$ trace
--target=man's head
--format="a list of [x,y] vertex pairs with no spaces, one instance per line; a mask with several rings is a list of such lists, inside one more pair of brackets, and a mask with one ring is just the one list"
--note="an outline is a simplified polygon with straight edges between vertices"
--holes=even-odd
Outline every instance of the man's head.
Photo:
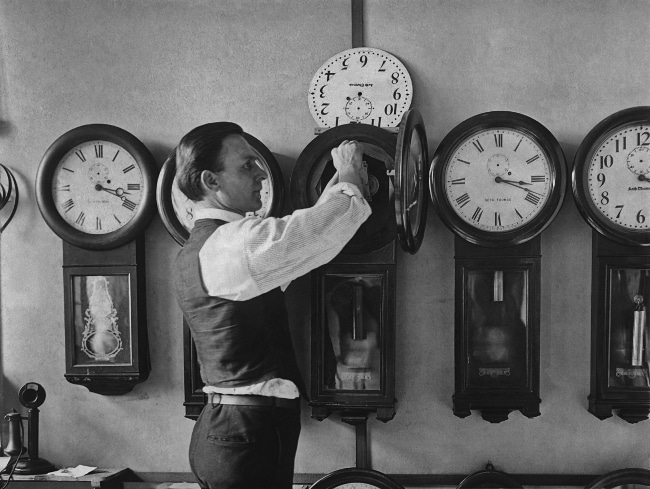
[[261,182],[266,178],[266,174],[257,163],[258,155],[243,136],[242,128],[231,122],[218,122],[202,125],[192,130],[182,138],[176,150],[176,177],[179,188],[189,199],[214,207],[233,211],[243,215],[247,212],[258,210],[262,205],[260,196]]

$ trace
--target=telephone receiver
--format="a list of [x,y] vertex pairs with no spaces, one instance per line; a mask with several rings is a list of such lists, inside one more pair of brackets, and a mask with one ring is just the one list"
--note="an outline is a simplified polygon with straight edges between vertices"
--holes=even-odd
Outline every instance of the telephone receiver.
[[[9,423],[9,439],[4,452],[15,460],[9,463],[5,471],[23,475],[41,474],[53,471],[55,467],[48,461],[38,457],[38,435],[39,407],[44,403],[46,395],[45,389],[39,383],[31,382],[26,384],[20,389],[18,397],[21,404],[28,409],[28,416],[24,417],[14,409],[3,418]],[[23,422],[25,418],[28,423],[28,438],[27,447],[25,447]],[[27,452],[27,457],[22,456]]]

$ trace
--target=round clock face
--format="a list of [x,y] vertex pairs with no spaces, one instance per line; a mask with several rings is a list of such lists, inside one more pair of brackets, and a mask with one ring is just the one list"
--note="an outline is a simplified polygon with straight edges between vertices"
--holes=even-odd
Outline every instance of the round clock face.
[[143,197],[144,180],[143,171],[136,159],[124,148],[113,142],[93,139],[74,146],[61,158],[54,168],[52,182],[52,192],[55,208],[64,221],[73,228],[81,232],[96,235],[114,232],[125,226],[136,216]]
[[337,54],[324,63],[311,80],[309,91],[309,108],[317,124],[324,127],[333,127],[350,123],[362,123],[382,127],[396,127],[410,106],[412,95],[412,82],[404,65],[392,55],[382,50],[367,48],[354,48]]
[[38,169],[36,183],[37,203],[46,222],[61,238],[78,247],[90,249],[110,249],[126,243],[142,232],[155,213],[154,186],[157,170],[155,162],[150,152],[137,138],[120,128],[102,124],[92,124],[78,127],[62,135],[47,150]]
[[431,175],[431,186],[437,194],[433,197],[440,205],[443,219],[451,228],[469,241],[484,245],[502,245],[520,243],[531,238],[547,225],[558,210],[562,200],[565,170],[564,158],[558,144],[550,134],[535,122],[520,114],[495,112],[480,115],[466,121],[453,130],[441,145],[435,157]]
[[576,154],[573,179],[575,199],[584,218],[596,229],[603,234],[615,240],[629,244],[649,245],[650,239],[650,107],[637,107],[621,111],[600,122],[586,137]]
[[[194,225],[196,204],[185,196],[178,187],[175,179],[176,171],[176,164],[175,159],[172,155],[164,164],[159,175],[157,186],[157,197],[158,207],[163,223],[171,235],[179,244],[183,245]],[[244,137],[258,155],[257,164],[266,172],[267,176],[263,182],[260,194],[262,205],[258,211],[247,213],[247,216],[269,217],[279,215],[284,200],[284,190],[281,170],[275,158],[265,145],[251,135],[244,133]]]

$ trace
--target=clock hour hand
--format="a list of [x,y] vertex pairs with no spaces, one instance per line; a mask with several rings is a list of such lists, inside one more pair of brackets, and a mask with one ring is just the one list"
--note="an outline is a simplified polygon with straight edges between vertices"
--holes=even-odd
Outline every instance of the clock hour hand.
[[116,189],[111,189],[104,187],[100,184],[96,184],[94,188],[98,191],[105,191],[109,193],[118,197],[123,198],[124,195],[130,195],[130,193],[125,191],[124,190],[124,189],[120,187]]
[[525,185],[532,185],[532,183],[521,181],[516,181],[504,179],[498,176],[495,178],[495,182],[500,183],[502,182],[510,184]]
[[641,181],[643,181],[650,182],[650,178],[644,174],[639,174],[638,176],[638,180]]

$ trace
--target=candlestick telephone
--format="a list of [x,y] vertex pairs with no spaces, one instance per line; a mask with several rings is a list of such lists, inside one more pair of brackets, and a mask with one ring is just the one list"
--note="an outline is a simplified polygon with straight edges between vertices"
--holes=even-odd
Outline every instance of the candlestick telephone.
[[[33,382],[28,382],[20,389],[18,397],[21,404],[28,409],[28,416],[24,417],[14,409],[3,418],[9,423],[9,440],[3,452],[13,458],[3,472],[8,472],[27,475],[32,474],[42,474],[55,470],[54,466],[46,460],[38,457],[38,435],[39,407],[44,403],[46,396],[45,390],[40,384]],[[27,446],[25,446],[24,428],[22,422],[25,418],[28,422],[27,439]]]

